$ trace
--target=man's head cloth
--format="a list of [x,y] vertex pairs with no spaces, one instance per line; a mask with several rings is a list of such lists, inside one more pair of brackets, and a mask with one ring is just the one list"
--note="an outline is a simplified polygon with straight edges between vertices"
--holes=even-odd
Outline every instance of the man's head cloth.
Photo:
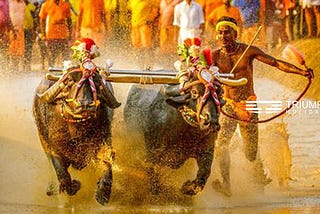
[[237,22],[235,21],[236,20],[230,17],[225,17],[225,16],[221,18],[220,18],[217,23],[216,26],[216,32],[218,32],[221,26],[227,26],[231,27],[234,31],[238,32],[238,29]]

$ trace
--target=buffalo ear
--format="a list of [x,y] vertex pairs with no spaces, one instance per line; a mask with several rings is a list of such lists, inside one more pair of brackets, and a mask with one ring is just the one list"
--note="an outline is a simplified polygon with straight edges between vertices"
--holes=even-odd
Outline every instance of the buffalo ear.
[[183,94],[185,95],[173,96],[175,97],[170,97],[165,100],[167,104],[168,104],[174,107],[174,108],[178,108],[188,103],[190,98],[190,94]]
[[122,103],[118,102],[113,93],[113,90],[111,85],[110,84],[106,84],[102,83],[100,86],[100,89],[102,93],[103,98],[106,102],[107,106],[113,109],[118,108],[121,104]]

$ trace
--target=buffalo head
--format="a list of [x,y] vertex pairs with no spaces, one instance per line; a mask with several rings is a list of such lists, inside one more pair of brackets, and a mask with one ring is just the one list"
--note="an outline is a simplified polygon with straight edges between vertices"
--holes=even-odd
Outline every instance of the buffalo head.
[[81,84],[78,82],[82,79],[83,74],[81,70],[77,68],[72,68],[74,69],[69,69],[66,73],[58,75],[48,74],[47,77],[48,79],[56,81],[52,86],[43,93],[37,95],[42,99],[48,102],[55,102],[60,105],[61,116],[65,118],[68,122],[80,122],[96,116],[97,111],[101,102],[105,102],[107,106],[114,109],[120,106],[120,104],[115,98],[113,94],[112,88],[110,87],[109,83],[105,81],[101,75],[97,72],[93,75],[91,80],[87,79]]
[[207,131],[219,131],[220,127],[219,123],[219,119],[220,109],[225,102],[222,98],[223,91],[221,84],[232,86],[236,86],[246,84],[246,79],[234,80],[216,77],[213,72],[205,69],[194,74],[190,73],[189,79],[182,88],[178,85],[172,86],[168,86],[164,89],[164,93],[168,96],[171,96],[166,99],[167,103],[177,108],[186,122],[191,125],[195,127],[199,127],[200,130]]

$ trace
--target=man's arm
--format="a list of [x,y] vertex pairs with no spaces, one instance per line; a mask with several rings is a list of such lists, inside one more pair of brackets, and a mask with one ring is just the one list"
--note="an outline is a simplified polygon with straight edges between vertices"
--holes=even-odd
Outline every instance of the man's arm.
[[277,68],[287,73],[289,73],[300,74],[300,75],[313,78],[313,73],[312,69],[303,70],[290,63],[275,58],[265,53],[259,49],[255,47],[251,47],[251,50],[253,50],[256,59],[264,63]]

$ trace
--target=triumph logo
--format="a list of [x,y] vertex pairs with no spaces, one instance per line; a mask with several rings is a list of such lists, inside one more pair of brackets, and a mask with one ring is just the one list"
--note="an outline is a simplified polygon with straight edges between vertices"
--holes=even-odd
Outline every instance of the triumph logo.
[[291,106],[293,107],[286,111],[286,113],[297,114],[320,114],[320,101],[315,101],[305,100],[303,101],[246,101],[246,102],[245,106],[247,111],[249,111],[253,113],[264,114],[274,114],[278,113]]
[[268,114],[277,113],[277,112],[282,110],[282,105],[283,107],[282,101],[246,101],[246,110],[251,112],[253,113],[257,113],[259,114],[264,113]]

